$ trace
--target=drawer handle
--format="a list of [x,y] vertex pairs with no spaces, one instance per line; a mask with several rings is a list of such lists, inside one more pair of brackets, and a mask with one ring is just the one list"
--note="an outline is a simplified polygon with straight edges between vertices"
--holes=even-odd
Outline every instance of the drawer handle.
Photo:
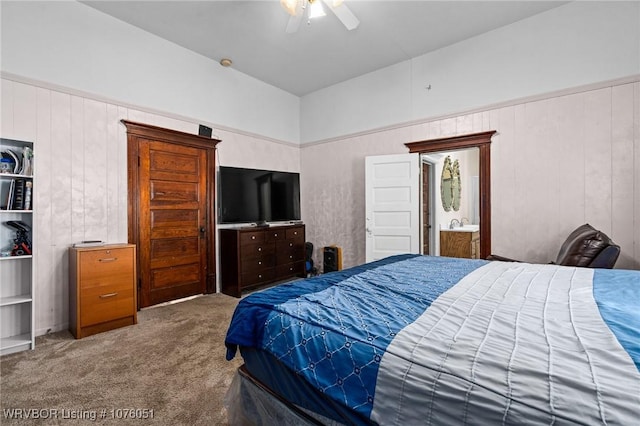
[[112,293],[110,293],[101,295],[99,296],[101,299],[105,299],[117,296],[119,294],[116,292]]
[[293,255],[290,255],[289,258],[292,259],[293,257]]
[[258,278],[262,278],[262,275],[260,274],[259,273]]
[[260,261],[258,261],[258,265],[262,265],[262,262]]
[[251,237],[252,240],[255,240],[256,238],[255,234],[254,236],[253,234]]
[[258,251],[262,251],[262,248],[260,247],[258,247]]
[[98,260],[101,262],[112,262],[117,260],[118,258],[116,257],[112,257],[114,258],[102,258]]
[[276,237],[279,235],[276,233],[273,235]]
[[293,247],[293,243],[288,244],[291,246],[289,247]]

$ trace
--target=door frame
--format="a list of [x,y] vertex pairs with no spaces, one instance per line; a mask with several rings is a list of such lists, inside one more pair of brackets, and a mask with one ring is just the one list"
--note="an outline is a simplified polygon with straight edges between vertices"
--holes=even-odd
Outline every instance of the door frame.
[[[435,172],[435,168],[436,164],[431,160],[421,155],[419,155],[421,167],[420,199],[421,209],[420,225],[421,229],[421,253],[425,255],[432,255],[436,247],[435,228],[436,230],[435,222],[436,216],[433,212],[435,204],[435,191],[431,189],[434,187],[436,181]],[[424,253],[425,227],[428,227],[429,231],[428,233],[429,239],[428,243],[429,249],[429,253]],[[424,198],[428,197],[429,213],[429,222],[425,221],[424,208]],[[427,164],[429,169],[427,178],[428,180],[427,191],[426,195],[424,190],[425,186],[425,177],[424,164]]]
[[498,131],[493,130],[489,131],[448,137],[405,143],[405,147],[409,148],[409,153],[427,153],[443,151],[457,150],[475,147],[479,149],[479,180],[480,202],[480,256],[483,260],[491,254],[491,166],[490,148],[492,136]]
[[[206,293],[216,293],[216,259],[215,244],[216,236],[215,195],[216,191],[215,184],[215,154],[216,146],[221,140],[131,121],[124,119],[120,121],[126,126],[127,134],[128,218],[128,242],[136,245],[136,253],[139,249],[139,228],[140,206],[139,199],[140,195],[139,180],[139,143],[141,139],[198,148],[206,150],[207,163],[206,190],[207,197],[206,204],[206,246],[207,250]],[[140,256],[137,252],[137,265],[136,265],[138,281],[136,288],[138,295],[138,310],[142,304],[140,292],[142,271],[139,262]]]

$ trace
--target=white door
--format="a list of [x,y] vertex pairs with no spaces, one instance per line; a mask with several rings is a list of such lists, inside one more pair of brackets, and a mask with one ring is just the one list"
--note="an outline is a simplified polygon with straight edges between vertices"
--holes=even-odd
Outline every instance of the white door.
[[397,155],[371,156],[365,158],[366,214],[366,262],[384,258],[395,254],[408,253],[420,253],[420,225],[419,205],[420,193],[419,189],[420,179],[419,154],[401,154]]

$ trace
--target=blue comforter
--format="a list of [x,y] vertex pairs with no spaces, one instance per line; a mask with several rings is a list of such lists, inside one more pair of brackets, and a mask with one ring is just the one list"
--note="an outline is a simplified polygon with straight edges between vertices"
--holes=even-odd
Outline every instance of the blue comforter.
[[[526,311],[534,289],[541,289],[540,277],[549,275],[551,281],[564,274],[569,282],[583,282],[582,273],[570,275],[569,270],[553,265],[541,265],[541,269],[527,264],[508,264],[496,270],[497,261],[489,268],[486,261],[410,255],[399,255],[348,270],[283,285],[250,295],[240,301],[230,325],[226,338],[227,360],[234,357],[238,346],[257,348],[269,353],[328,397],[375,421],[394,419],[397,424],[411,422],[412,418],[393,412],[401,401],[391,403],[392,395],[401,394],[395,387],[398,380],[410,382],[411,370],[440,371],[435,379],[424,376],[423,381],[434,380],[434,386],[458,388],[458,380],[488,389],[490,397],[482,396],[482,403],[474,402],[468,393],[465,404],[473,412],[474,404],[484,405],[489,398],[516,418],[520,415],[531,416],[528,401],[510,403],[513,382],[506,376],[503,385],[492,388],[477,379],[477,371],[504,371],[524,353],[505,353],[505,366],[492,365],[492,354],[483,355],[490,335],[498,336],[497,342],[508,340],[510,334],[516,333],[514,342],[527,340],[517,336],[524,313],[511,314],[513,306],[503,303],[511,293],[518,295],[515,303]],[[591,288],[602,317],[628,357],[640,367],[640,323],[639,272],[596,271],[587,287]],[[475,326],[465,319],[491,309],[494,313],[487,323],[486,336],[469,337],[475,346],[470,346],[459,337]],[[560,284],[545,285],[541,315],[558,315],[554,292],[562,288]],[[432,355],[419,352],[430,349],[426,335],[438,342],[453,342],[436,358],[437,367],[422,363]],[[438,406],[439,402],[431,396],[428,415],[457,408]],[[471,352],[473,359],[457,363],[452,347],[462,347],[462,360]],[[404,400],[416,399],[416,404],[423,406],[425,398],[419,388]],[[462,291],[461,281],[467,283],[464,292],[448,301],[440,296]],[[514,333],[498,320],[501,315],[507,323],[516,323]],[[552,409],[536,409],[548,416],[559,416]],[[577,285],[569,284],[566,292],[583,292]],[[569,323],[583,314],[569,310]],[[548,326],[543,323],[541,334],[549,333]],[[440,318],[451,318],[451,328]],[[547,343],[554,348],[556,344],[548,336]],[[514,343],[512,351],[525,346]],[[441,377],[452,376],[449,384]],[[472,323],[482,324],[484,316]],[[549,391],[549,400],[558,399]],[[487,407],[480,407],[478,412],[485,413]],[[475,303],[476,298],[484,300],[483,304]],[[579,342],[582,333],[575,332]]]
[[419,317],[439,295],[454,285],[469,272],[486,263],[482,260],[467,262],[445,257],[426,258],[418,255],[399,255],[341,272],[280,286],[248,296],[240,301],[227,335],[227,359],[232,359],[238,345],[263,349],[274,355],[291,369],[300,374],[324,393],[362,412],[368,417],[372,405],[378,366],[388,344],[399,331]]

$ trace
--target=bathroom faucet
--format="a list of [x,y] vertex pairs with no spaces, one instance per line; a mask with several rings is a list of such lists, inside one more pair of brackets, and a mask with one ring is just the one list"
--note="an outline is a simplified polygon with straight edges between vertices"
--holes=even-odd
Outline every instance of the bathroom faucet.
[[454,229],[454,227],[455,229],[454,222],[457,223],[458,226],[461,226],[461,222],[456,219],[452,219],[449,226],[449,229]]

